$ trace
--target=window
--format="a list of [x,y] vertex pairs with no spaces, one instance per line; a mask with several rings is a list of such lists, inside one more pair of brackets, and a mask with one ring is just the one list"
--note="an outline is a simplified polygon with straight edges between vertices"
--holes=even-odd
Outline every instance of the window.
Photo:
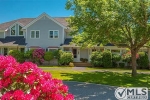
[[13,26],[11,29],[11,35],[16,35],[16,26]]
[[52,31],[53,30],[49,31],[49,38],[59,38],[59,32],[57,30],[55,31],[56,30]]
[[36,31],[31,31],[30,37],[33,38],[40,38],[40,31],[34,30]]
[[97,49],[92,49],[92,52],[95,52],[96,50]]
[[23,31],[21,30],[22,28],[23,27],[19,26],[19,35],[23,35]]

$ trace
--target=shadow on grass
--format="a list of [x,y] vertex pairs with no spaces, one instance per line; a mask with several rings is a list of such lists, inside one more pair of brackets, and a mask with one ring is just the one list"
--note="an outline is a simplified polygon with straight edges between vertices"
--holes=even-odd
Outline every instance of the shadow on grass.
[[73,81],[86,82],[91,83],[102,84],[114,86],[132,87],[150,87],[150,76],[145,74],[139,74],[135,77],[131,77],[131,74],[129,73],[120,74],[115,72],[84,72],[82,73],[61,73],[62,78],[64,76],[65,76],[69,77],[69,81]]

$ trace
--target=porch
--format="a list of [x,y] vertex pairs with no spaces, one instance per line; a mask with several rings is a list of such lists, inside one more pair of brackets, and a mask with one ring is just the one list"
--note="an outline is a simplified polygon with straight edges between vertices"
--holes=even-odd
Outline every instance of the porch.
[[79,46],[71,46],[73,47],[67,46],[62,46],[61,48],[63,51],[70,52],[73,54],[74,59],[73,60],[77,66],[90,66],[92,65],[89,65],[90,59],[90,57],[93,51],[102,51],[105,49],[101,47],[96,47],[86,48],[82,48]]
[[12,50],[18,50],[22,52],[25,52],[25,46],[0,46],[0,55],[8,55],[9,51]]

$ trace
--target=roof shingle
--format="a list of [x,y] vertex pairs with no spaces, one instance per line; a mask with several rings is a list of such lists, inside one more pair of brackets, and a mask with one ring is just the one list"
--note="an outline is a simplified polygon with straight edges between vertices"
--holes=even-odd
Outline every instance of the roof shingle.
[[1,44],[0,42],[1,45],[6,45],[4,44],[9,45],[11,46],[13,44],[22,45],[26,45],[24,36],[8,36],[4,38],[0,38],[0,40]]
[[[22,25],[25,26],[35,19],[36,18],[20,18],[22,19],[15,20],[8,22],[0,24],[0,30],[5,30],[15,23],[18,22]],[[55,20],[66,27],[68,26],[67,20],[66,22],[67,17],[54,17],[54,21]]]

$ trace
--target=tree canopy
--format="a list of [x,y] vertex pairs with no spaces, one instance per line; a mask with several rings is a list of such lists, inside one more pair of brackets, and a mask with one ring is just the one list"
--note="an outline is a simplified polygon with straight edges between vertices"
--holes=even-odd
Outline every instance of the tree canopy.
[[[150,23],[149,25],[150,17],[150,0],[68,0],[66,4],[66,9],[75,11],[74,12],[74,16],[70,17],[69,21],[68,19],[69,25],[72,31],[71,33],[72,35],[76,35],[75,38],[74,42],[78,43],[83,41],[87,44],[97,44],[101,42],[104,43],[112,43],[116,45],[117,46],[123,43],[131,50],[132,58],[132,76],[135,76],[137,72],[136,71],[136,54],[140,48],[150,40]],[[81,33],[80,35],[79,37],[79,33]]]

